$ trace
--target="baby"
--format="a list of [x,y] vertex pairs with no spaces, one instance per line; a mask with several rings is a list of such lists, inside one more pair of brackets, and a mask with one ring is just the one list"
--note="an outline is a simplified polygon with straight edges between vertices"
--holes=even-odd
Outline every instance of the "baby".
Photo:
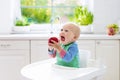
[[79,62],[79,51],[78,46],[76,42],[77,38],[78,39],[80,35],[80,30],[79,26],[73,23],[67,23],[65,24],[64,24],[62,29],[61,30],[60,35],[59,33],[60,40],[57,42],[53,40],[52,39],[52,43],[48,43],[49,47],[48,49],[49,53],[53,58],[55,57],[57,58],[57,62],[56,64],[64,66],[78,68],[80,67]]

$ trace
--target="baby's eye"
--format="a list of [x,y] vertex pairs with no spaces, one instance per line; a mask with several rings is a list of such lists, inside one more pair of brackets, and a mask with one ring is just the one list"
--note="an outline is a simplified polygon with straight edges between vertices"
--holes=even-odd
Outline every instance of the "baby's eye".
[[65,32],[68,32],[68,30],[65,30]]
[[63,29],[60,30],[63,31]]

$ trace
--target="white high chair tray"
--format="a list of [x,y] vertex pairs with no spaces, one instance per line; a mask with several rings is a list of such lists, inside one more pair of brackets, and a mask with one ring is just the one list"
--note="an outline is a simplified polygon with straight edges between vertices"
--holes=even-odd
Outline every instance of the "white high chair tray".
[[104,73],[104,69],[95,67],[81,68],[73,68],[61,66],[55,64],[55,61],[57,60],[53,59],[49,59],[47,60],[46,60],[30,64],[22,68],[21,73],[23,76],[29,79],[34,80],[79,80],[77,79],[82,80],[89,80],[93,78],[97,77],[103,74]]

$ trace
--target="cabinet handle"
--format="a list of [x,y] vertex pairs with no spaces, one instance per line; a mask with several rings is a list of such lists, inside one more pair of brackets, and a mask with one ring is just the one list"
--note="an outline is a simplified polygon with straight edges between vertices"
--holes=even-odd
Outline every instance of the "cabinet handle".
[[8,44],[1,44],[0,46],[3,47],[10,47],[12,45]]

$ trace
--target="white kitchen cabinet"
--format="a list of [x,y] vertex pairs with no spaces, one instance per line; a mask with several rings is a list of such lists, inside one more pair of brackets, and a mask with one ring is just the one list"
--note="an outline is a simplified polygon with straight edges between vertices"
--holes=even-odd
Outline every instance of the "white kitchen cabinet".
[[29,54],[29,41],[20,41],[12,40],[14,41],[10,40],[12,41],[8,40],[3,40],[5,41],[0,40],[0,80],[25,80],[22,76],[20,72],[21,68],[30,63]]
[[119,64],[120,66],[119,61],[119,40],[96,40],[96,59],[100,60],[102,64],[103,62],[105,64],[107,68],[106,73],[106,75],[105,75],[103,80],[120,80],[119,77],[119,67],[120,69]]
[[87,50],[91,52],[91,58],[95,59],[95,40],[78,40],[78,45],[80,50],[81,49]]
[[42,60],[49,59],[50,57],[48,54],[48,41],[46,40],[31,40],[31,63]]

